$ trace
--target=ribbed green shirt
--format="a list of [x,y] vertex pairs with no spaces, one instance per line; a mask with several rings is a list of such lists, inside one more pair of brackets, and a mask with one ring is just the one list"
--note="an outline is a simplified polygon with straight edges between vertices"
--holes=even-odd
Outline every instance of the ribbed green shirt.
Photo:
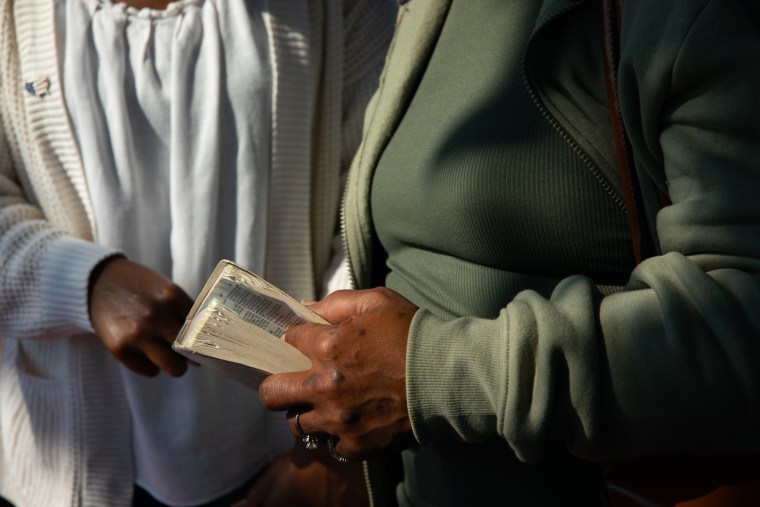
[[[415,303],[443,315],[494,316],[519,291],[528,287],[548,295],[558,280],[572,274],[585,274],[603,284],[624,283],[630,271],[630,243],[623,209],[616,203],[569,144],[545,119],[528,93],[521,67],[522,52],[536,17],[538,3],[495,0],[454,1],[431,60],[405,116],[381,158],[372,186],[372,216],[380,241],[389,255],[387,285],[409,296]],[[603,94],[603,79],[600,75],[600,89],[594,92]]]

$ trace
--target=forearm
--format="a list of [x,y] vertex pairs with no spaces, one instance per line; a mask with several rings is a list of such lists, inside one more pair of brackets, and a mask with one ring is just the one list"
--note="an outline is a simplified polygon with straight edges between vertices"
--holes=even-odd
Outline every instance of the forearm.
[[475,442],[495,433],[506,439],[523,460],[539,460],[546,439],[563,438],[572,452],[589,459],[680,452],[711,452],[759,448],[755,433],[760,413],[754,402],[760,394],[760,376],[751,359],[760,352],[760,323],[752,310],[760,299],[760,285],[752,276],[737,271],[705,273],[684,256],[670,255],[650,261],[638,271],[650,284],[601,299],[588,279],[576,277],[563,281],[548,300],[531,291],[522,292],[495,320],[459,319],[447,322],[420,311],[411,327],[407,360],[407,382],[410,414],[417,439],[424,444],[440,438],[456,438]]

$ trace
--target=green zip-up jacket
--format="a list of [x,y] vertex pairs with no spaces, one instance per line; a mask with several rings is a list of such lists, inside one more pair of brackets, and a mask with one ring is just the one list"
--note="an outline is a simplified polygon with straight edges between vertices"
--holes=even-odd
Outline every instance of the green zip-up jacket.
[[[623,291],[604,296],[586,276],[571,276],[561,281],[548,299],[528,289],[505,303],[497,319],[460,318],[446,321],[420,309],[412,322],[406,358],[408,407],[414,433],[422,448],[449,440],[475,443],[497,436],[506,441],[520,461],[540,463],[551,443],[562,442],[569,452],[584,460],[599,461],[662,454],[701,454],[760,451],[760,165],[760,5],[754,0],[625,0],[622,16],[619,86],[621,105],[660,254],[637,265]],[[370,287],[383,279],[375,276],[383,260],[376,249],[369,197],[373,171],[413,95],[441,30],[451,0],[411,0],[401,5],[395,35],[378,90],[366,113],[364,138],[350,173],[344,206],[344,231],[350,266],[358,288]],[[601,58],[601,53],[584,55],[573,30],[599,29],[596,11],[587,0],[544,0],[524,58],[525,83],[538,108],[610,191],[622,195],[608,126],[591,123],[599,104],[584,103],[572,94],[574,85],[551,64],[570,58]],[[507,484],[492,485],[495,504],[510,502]],[[658,211],[654,187],[665,188],[673,204]]]

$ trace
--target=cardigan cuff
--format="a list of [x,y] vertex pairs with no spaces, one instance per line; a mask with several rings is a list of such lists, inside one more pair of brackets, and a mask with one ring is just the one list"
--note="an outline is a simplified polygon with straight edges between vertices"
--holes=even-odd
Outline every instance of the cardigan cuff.
[[121,253],[114,249],[69,236],[61,236],[49,244],[45,252],[46,261],[42,263],[41,290],[41,304],[44,309],[48,328],[68,331],[72,334],[84,332],[94,333],[89,316],[88,297],[90,273],[101,261]]

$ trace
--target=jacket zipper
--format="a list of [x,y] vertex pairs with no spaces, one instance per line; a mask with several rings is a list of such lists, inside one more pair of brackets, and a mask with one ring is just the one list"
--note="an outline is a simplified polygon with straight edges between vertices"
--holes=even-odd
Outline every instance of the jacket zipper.
[[369,507],[374,507],[375,503],[374,501],[374,497],[372,485],[370,479],[369,464],[365,459],[362,463],[364,479],[368,497]]
[[527,65],[527,57],[529,49],[537,35],[555,20],[578,6],[580,1],[557,12],[530,36],[523,55],[522,74],[524,84],[532,101],[544,118],[554,130],[558,132],[563,139],[581,159],[590,170],[595,178],[617,205],[627,213],[623,199],[613,187],[598,165],[552,114],[547,108],[536,92],[528,76]]
[[357,281],[353,266],[349,252],[349,246],[347,237],[346,214],[346,205],[349,188],[348,181],[346,187],[343,193],[341,201],[339,220],[340,220],[340,231],[342,244],[348,270],[349,284],[351,289],[357,289]]

